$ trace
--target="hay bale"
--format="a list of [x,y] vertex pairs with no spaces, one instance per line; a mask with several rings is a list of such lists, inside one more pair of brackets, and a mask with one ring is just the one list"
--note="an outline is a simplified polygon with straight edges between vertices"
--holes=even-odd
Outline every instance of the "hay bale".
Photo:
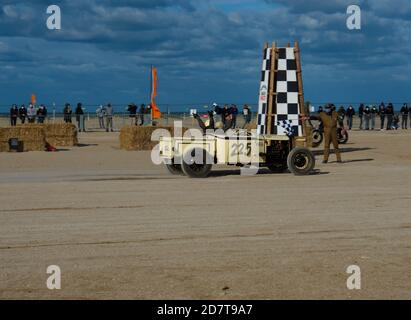
[[18,127],[36,127],[45,129],[46,140],[49,144],[53,146],[66,147],[77,146],[78,142],[77,129],[75,125],[70,123],[58,122],[59,123],[36,124],[30,124],[18,125]]
[[54,123],[50,124],[45,124],[46,141],[53,146],[60,146],[69,147],[78,145],[77,129],[74,124],[66,123]]
[[9,151],[9,139],[16,138],[21,141],[23,141],[23,151],[45,151],[46,140],[45,129],[39,126],[18,126],[12,127],[0,128],[0,152],[5,152]]
[[[121,129],[120,136],[120,148],[124,150],[132,151],[151,150],[158,144],[158,141],[151,141],[151,137],[153,132],[158,129],[163,129],[167,130],[172,137],[174,134],[174,127],[168,127],[156,126],[152,127],[136,126],[126,126]],[[187,129],[183,128],[183,134]]]

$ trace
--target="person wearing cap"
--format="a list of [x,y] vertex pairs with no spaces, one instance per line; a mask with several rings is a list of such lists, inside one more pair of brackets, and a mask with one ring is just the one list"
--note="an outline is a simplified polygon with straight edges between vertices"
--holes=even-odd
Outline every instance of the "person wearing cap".
[[342,163],[341,155],[340,151],[337,137],[337,133],[338,113],[333,109],[332,105],[327,105],[324,110],[324,111],[319,113],[318,116],[311,116],[307,118],[310,120],[317,120],[322,122],[324,126],[324,154],[323,163],[328,163],[331,143],[333,144],[334,150],[337,158],[337,162]]

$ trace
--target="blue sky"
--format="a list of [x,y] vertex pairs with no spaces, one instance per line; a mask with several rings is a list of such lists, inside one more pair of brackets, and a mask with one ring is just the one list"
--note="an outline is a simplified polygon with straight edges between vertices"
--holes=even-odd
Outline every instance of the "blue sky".
[[[383,100],[400,103],[410,101],[411,69],[411,0],[307,0],[221,0],[59,0],[22,0],[0,0],[0,105],[7,106],[12,103],[27,103],[32,92],[37,94],[39,103],[63,105],[66,101],[74,104],[80,101],[86,104],[147,102],[149,94],[149,72],[151,63],[158,67],[159,77],[158,103],[172,105],[171,109],[184,109],[211,102],[257,103],[261,61],[261,49],[265,41],[276,41],[280,44],[299,40],[302,51],[305,99],[315,102],[375,102]],[[349,4],[359,4],[362,9],[362,30],[352,32],[346,28],[346,9]],[[46,28],[46,7],[51,4],[60,5],[62,12],[62,30],[52,31]]]

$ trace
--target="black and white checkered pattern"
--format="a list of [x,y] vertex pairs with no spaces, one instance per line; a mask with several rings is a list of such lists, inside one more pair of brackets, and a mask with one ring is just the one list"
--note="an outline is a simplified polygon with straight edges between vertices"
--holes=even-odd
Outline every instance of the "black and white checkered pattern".
[[258,115],[257,122],[257,133],[258,135],[266,133],[266,118],[268,101],[269,89],[269,85],[271,62],[271,48],[266,48],[264,51],[262,68],[261,81],[259,95]]
[[[298,90],[297,71],[296,73],[297,66],[295,57],[294,48],[279,48],[279,57],[277,63],[277,72],[274,87],[277,93],[275,102],[273,106],[272,133],[277,135],[302,136],[303,132],[302,127],[302,123],[300,119],[300,111]],[[265,105],[265,109],[259,109],[259,120],[262,120],[257,123],[262,130],[258,130],[258,134],[266,134],[266,124],[267,102]],[[271,52],[271,48],[267,50]]]

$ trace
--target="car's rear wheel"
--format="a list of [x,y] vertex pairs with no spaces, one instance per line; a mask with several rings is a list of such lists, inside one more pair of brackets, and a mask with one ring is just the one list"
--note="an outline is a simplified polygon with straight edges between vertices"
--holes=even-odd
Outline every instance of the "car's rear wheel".
[[175,164],[172,162],[171,164],[167,164],[165,165],[168,172],[173,175],[184,175],[181,164]]
[[184,155],[182,165],[181,165],[183,173],[189,177],[194,178],[206,178],[210,174],[212,167],[212,159],[208,152],[201,148],[194,148],[187,151]]
[[310,173],[314,169],[315,165],[315,158],[312,152],[305,148],[301,147],[297,147],[292,149],[288,156],[287,161],[288,168],[293,174],[298,175],[306,175]]

